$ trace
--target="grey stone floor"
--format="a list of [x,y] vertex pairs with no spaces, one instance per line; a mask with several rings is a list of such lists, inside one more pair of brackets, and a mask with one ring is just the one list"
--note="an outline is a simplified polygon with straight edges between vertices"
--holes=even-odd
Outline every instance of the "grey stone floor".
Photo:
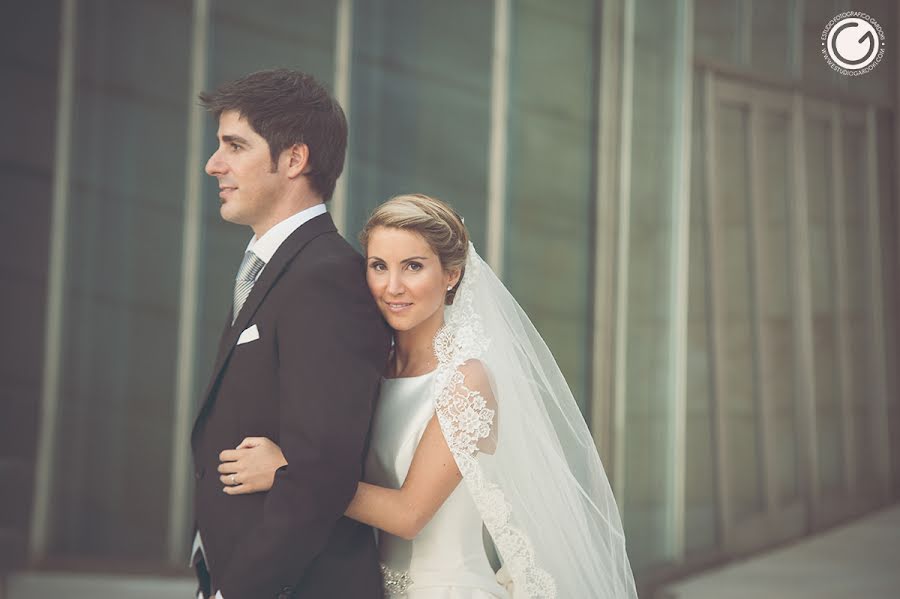
[[12,575],[7,581],[6,597],[1,599],[164,599],[192,599],[197,584],[189,579],[144,578],[131,576],[97,575],[28,572]]
[[900,599],[900,504],[891,507],[794,544],[681,581],[657,592],[656,599]]
[[[681,581],[657,592],[656,599],[900,599],[900,504],[809,539]],[[11,575],[6,581],[6,594],[0,588],[0,599],[43,599],[62,597],[68,599],[186,599],[191,597],[195,584],[190,580],[38,573],[28,572]]]

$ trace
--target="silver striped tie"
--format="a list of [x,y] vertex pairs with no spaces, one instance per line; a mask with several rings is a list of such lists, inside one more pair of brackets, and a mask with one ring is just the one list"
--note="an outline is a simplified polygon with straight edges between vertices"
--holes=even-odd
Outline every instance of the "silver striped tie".
[[255,282],[256,277],[266,263],[251,251],[246,251],[235,281],[233,300],[233,312],[232,325],[234,323]]

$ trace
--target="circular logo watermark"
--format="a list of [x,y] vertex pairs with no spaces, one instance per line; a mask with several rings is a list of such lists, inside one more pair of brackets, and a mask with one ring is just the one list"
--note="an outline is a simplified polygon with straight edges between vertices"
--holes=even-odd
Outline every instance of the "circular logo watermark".
[[849,76],[858,76],[869,72],[878,65],[885,53],[885,37],[881,26],[868,14],[856,11],[848,11],[835,16],[826,26],[821,35],[822,45],[822,53],[830,67],[841,74]]

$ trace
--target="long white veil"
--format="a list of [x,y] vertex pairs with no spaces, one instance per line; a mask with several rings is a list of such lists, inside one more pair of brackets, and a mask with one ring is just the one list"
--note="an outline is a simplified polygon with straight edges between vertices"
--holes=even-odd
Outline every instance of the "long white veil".
[[[444,325],[435,338],[434,347],[439,362],[433,387],[435,410],[451,450],[511,581],[514,598],[606,599],[637,598],[620,518],[614,497],[590,433],[555,359],[523,310],[470,243],[464,275],[453,304],[446,309]],[[490,400],[466,387],[464,373],[475,360],[480,362],[490,381],[493,396]],[[489,451],[479,451],[487,440],[491,440]]]

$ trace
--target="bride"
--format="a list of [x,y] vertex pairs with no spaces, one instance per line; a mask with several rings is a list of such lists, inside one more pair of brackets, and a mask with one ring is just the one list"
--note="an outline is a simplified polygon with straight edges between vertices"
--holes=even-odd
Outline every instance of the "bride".
[[[461,218],[444,203],[423,195],[397,196],[378,207],[359,236],[367,261],[367,281],[375,301],[395,333],[393,350],[374,416],[365,475],[345,514],[379,529],[379,549],[387,597],[423,599],[556,598],[564,599],[637,598],[618,509],[588,428],[551,353],[524,312],[472,246]],[[266,438],[247,438],[237,449],[222,451],[219,469],[226,493],[236,495],[269,490],[277,468],[288,466],[278,446]]]

